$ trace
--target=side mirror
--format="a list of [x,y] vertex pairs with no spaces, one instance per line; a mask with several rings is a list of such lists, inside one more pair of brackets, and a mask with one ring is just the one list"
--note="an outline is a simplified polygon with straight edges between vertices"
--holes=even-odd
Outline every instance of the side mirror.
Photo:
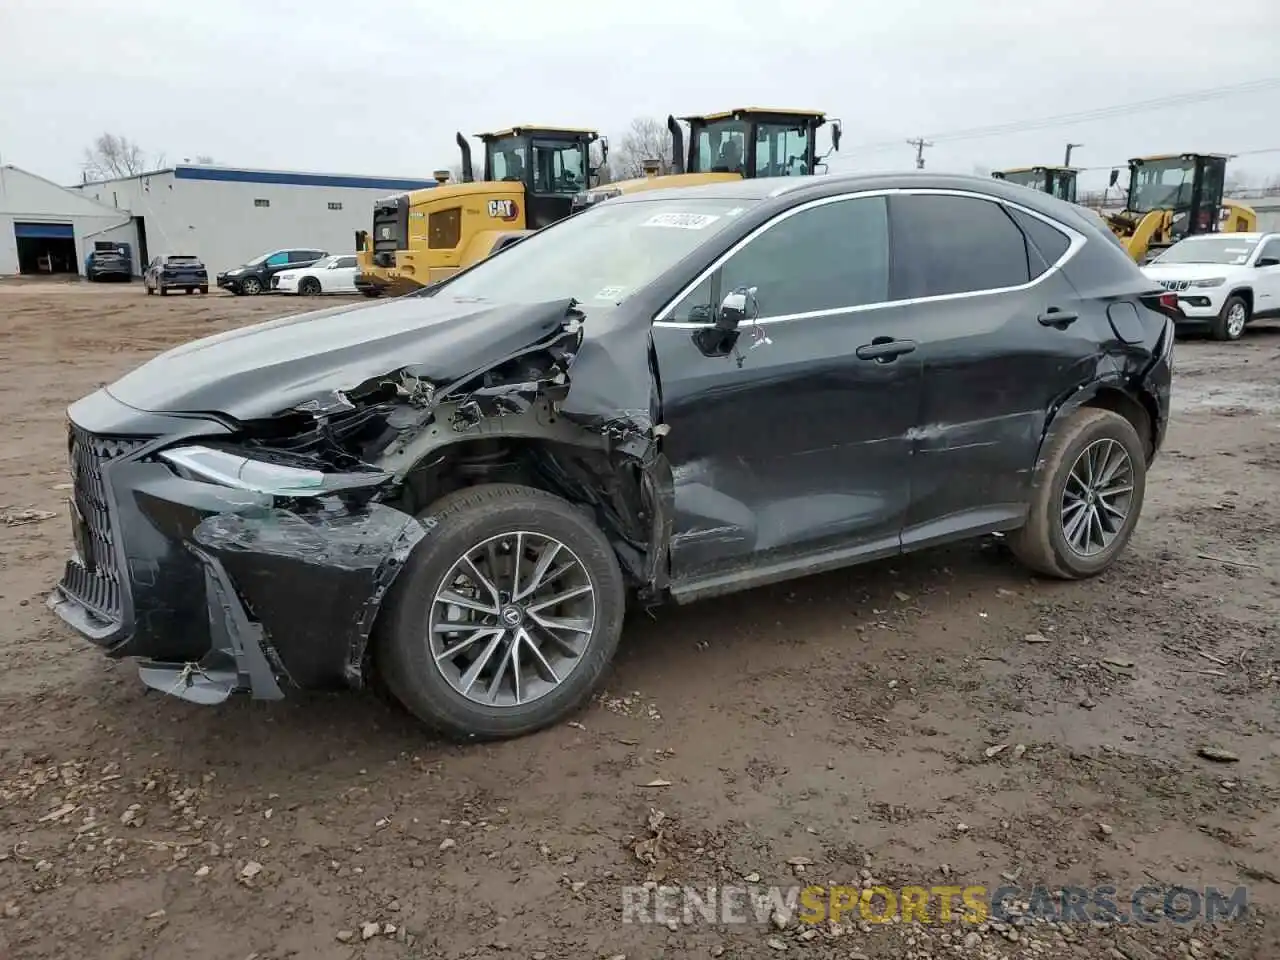
[[1109,180],[1109,186],[1114,187],[1117,185],[1119,177],[1120,171],[1113,168],[1110,173]]
[[727,331],[737,329],[741,323],[756,319],[759,310],[756,298],[757,287],[741,287],[727,294],[723,299],[716,316],[716,328]]
[[1258,259],[1255,265],[1260,268],[1265,267],[1269,267],[1280,266],[1280,257],[1266,256]]

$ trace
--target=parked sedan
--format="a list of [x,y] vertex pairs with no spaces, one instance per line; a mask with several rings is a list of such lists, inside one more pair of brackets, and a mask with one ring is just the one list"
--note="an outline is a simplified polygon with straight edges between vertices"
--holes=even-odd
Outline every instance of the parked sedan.
[[1143,267],[1144,274],[1167,289],[1176,292],[1181,314],[1178,327],[1206,329],[1218,340],[1238,340],[1251,320],[1280,316],[1280,233],[1227,233],[1197,235],[1179,241]]
[[243,265],[218,275],[216,281],[218,286],[238,295],[257,295],[270,289],[272,276],[286,269],[308,267],[327,255],[327,252],[311,248],[290,248],[270,252],[257,257]]
[[187,255],[173,255],[162,257],[156,257],[149,264],[143,276],[145,292],[149,295],[157,293],[163,296],[171,290],[180,289],[189,294],[197,290],[202,294],[207,294],[209,289],[207,269],[199,257]]
[[276,292],[309,296],[334,293],[353,294],[357,291],[354,282],[357,269],[357,259],[355,255],[341,256],[328,256],[303,269],[290,269],[274,274],[270,282],[271,289]]
[[626,603],[685,602],[995,532],[1038,574],[1068,579],[1097,575],[1119,559],[1141,515],[1148,467],[1163,443],[1169,410],[1176,297],[1155,284],[1074,205],[987,178],[921,174],[751,179],[617,197],[541,231],[427,290],[395,300],[334,308],[229,331],[168,351],[69,408],[75,552],[51,598],[53,610],[111,656],[137,658],[145,684],[199,703],[220,702],[236,691],[274,700],[297,688],[368,684],[373,672],[422,721],[458,738],[522,735],[561,719],[593,695],[620,639]]

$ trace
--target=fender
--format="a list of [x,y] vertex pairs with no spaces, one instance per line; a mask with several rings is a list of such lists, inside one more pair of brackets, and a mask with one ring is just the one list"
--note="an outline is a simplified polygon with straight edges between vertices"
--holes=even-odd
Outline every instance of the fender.
[[1120,371],[1113,370],[1103,374],[1091,382],[1060,398],[1049,408],[1037,451],[1036,461],[1031,480],[1033,486],[1041,481],[1046,463],[1045,452],[1064,424],[1068,422],[1075,413],[1086,406],[1095,406],[1113,410],[1132,419],[1124,409],[1122,400],[1117,410],[1117,403],[1097,403],[1098,399],[1108,399],[1107,394],[1125,398],[1129,404],[1136,405],[1149,420],[1149,436],[1142,436],[1145,445],[1153,445],[1157,426],[1152,420],[1151,402],[1135,391],[1130,380]]

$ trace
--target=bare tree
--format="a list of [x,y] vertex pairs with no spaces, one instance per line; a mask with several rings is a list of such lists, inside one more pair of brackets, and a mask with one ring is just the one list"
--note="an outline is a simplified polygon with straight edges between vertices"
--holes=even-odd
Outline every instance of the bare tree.
[[96,138],[91,146],[85,149],[82,164],[82,169],[87,179],[101,180],[133,176],[143,172],[163,165],[165,157],[161,153],[153,157],[148,156],[138,144],[121,135],[105,132]]
[[649,160],[661,161],[661,172],[667,173],[671,171],[672,149],[672,137],[664,122],[654,117],[636,117],[619,139],[616,146],[611,145],[609,164],[612,178],[620,180],[645,176],[644,163]]

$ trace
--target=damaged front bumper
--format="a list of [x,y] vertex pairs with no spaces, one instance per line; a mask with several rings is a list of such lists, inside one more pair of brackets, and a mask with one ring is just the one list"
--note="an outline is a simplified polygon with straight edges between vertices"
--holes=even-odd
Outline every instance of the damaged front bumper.
[[366,648],[381,601],[424,529],[416,519],[389,506],[336,494],[305,502],[187,479],[153,456],[160,447],[181,439],[216,437],[227,430],[216,422],[141,414],[100,391],[70,408],[69,450],[75,490],[69,508],[76,551],[48,602],[59,617],[114,658],[138,659],[142,681],[154,688],[200,703],[218,703],[236,691],[276,700],[290,687],[361,686]]

